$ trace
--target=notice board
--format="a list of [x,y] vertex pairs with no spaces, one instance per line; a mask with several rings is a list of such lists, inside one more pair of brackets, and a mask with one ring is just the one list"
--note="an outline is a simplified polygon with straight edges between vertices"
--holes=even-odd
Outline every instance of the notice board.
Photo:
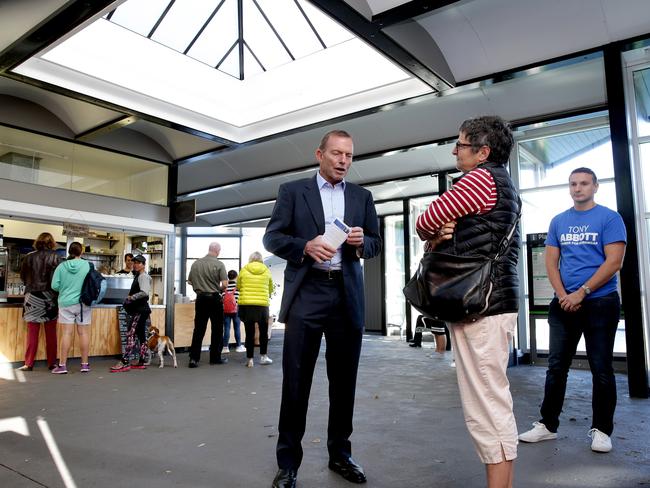
[[539,311],[547,311],[550,302],[554,296],[554,291],[548,278],[545,263],[545,241],[548,233],[526,234],[527,252],[529,309]]

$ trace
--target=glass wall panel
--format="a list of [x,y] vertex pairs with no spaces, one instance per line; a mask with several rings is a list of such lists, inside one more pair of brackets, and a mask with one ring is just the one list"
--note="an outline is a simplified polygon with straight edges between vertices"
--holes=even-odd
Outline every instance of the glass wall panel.
[[[556,187],[546,188],[541,188],[534,191],[522,191],[521,196],[523,205],[522,214],[522,231],[523,235],[534,233],[543,233],[547,232],[551,221],[553,217],[561,212],[566,210],[572,206],[572,201],[569,194],[568,181],[565,185]],[[616,203],[615,184],[613,180],[599,180],[599,187],[596,197],[598,203],[616,210]]]
[[420,239],[416,232],[416,227],[415,227],[418,216],[426,210],[432,201],[433,201],[438,197],[437,196],[431,196],[416,198],[409,200],[409,224],[410,246],[410,274],[412,275],[417,269],[419,263],[424,253],[424,243]]
[[255,228],[254,226],[250,228],[242,228],[242,241],[241,245],[242,251],[242,266],[248,262],[250,254],[256,251],[261,253],[264,259],[265,259],[273,255],[264,248],[262,240],[264,235],[265,229],[264,227]]
[[192,258],[197,259],[205,256],[208,252],[210,243],[217,241],[221,246],[221,251],[219,257],[220,260],[229,259],[239,259],[239,237],[187,237],[187,258],[190,259]]
[[[535,319],[536,335],[537,343],[536,345],[538,353],[549,353],[549,327],[547,318],[537,317]],[[624,356],[626,351],[625,332],[625,320],[621,319],[618,324],[617,330],[615,335],[614,354],[620,356]],[[577,354],[586,355],[586,350],[584,336],[579,341],[576,351]]]
[[[639,145],[639,153],[641,165],[640,164],[641,172],[641,177],[644,189],[650,188],[650,141]],[[650,191],[645,191],[643,197],[644,207],[643,211],[647,214],[650,210]]]
[[209,235],[240,235],[240,228],[237,226],[213,226],[211,227],[187,227],[187,235],[202,235],[204,236]]
[[174,271],[174,294],[180,294],[181,292],[181,238],[178,234],[180,229],[177,227],[177,235],[175,238],[175,248]]
[[[523,256],[526,256],[526,234],[547,233],[552,217],[573,206],[569,192],[568,181],[571,171],[580,167],[590,167],[596,174],[599,180],[599,187],[595,201],[616,211],[617,205],[615,192],[614,169],[609,126],[595,126],[594,122],[585,119],[585,124],[591,123],[591,127],[580,130],[576,125],[577,121],[573,118],[570,131],[564,130],[562,124],[555,125],[550,131],[557,131],[549,134],[549,127],[545,128],[543,136],[535,137],[535,129],[528,131],[524,130],[520,132],[516,150],[518,157],[518,180],[523,206],[521,221]],[[539,352],[545,352],[548,347],[548,326],[545,319],[536,319],[536,343]],[[625,353],[624,328],[624,322],[621,321],[617,335],[617,352]],[[522,281],[527,289],[527,266],[526,259],[522,259],[522,265],[524,272]],[[528,333],[526,344],[521,344],[522,348],[530,349],[530,338]],[[585,352],[583,346],[577,352]],[[530,324],[525,324],[528,331]],[[526,304],[528,291],[526,288]]]
[[638,137],[643,137],[650,136],[650,68],[646,68],[633,73],[634,94],[636,105],[636,131]]
[[400,216],[387,216],[384,221],[385,276],[386,290],[385,301],[386,305],[387,335],[401,335],[405,329],[405,311],[406,303],[402,291],[405,284],[404,274],[404,218]]
[[[227,271],[233,269],[239,272],[240,266],[239,245],[240,237],[226,237],[220,236],[218,237],[187,237],[186,281],[187,280],[193,263],[198,259],[207,255],[210,243],[216,241],[221,245],[221,251],[218,259],[223,262]],[[192,287],[188,284],[186,288],[186,296],[193,300],[197,297]]]
[[639,261],[639,269],[643,315],[643,321],[646,363],[648,376],[650,377],[650,302],[648,298],[648,291],[650,287],[650,225],[650,181],[650,68],[648,64],[650,60],[650,52],[645,48],[644,54],[639,57],[641,50],[630,52],[633,63],[642,62],[646,65],[634,65],[630,67],[632,87],[628,86],[634,94],[633,99],[633,105],[629,107],[634,123],[631,124],[633,153],[636,157],[634,169],[637,209],[637,218]]
[[168,166],[116,153],[39,135],[6,127],[0,125],[0,178],[40,185],[161,205],[167,205],[167,188]]
[[[424,242],[421,241],[416,231],[416,223],[418,216],[426,210],[432,201],[439,197],[436,195],[409,199],[409,233],[410,239],[409,243],[410,247],[410,277],[414,274],[418,267],[420,261],[424,254]],[[415,330],[415,325],[417,318],[420,314],[415,308],[411,307],[411,330]]]
[[570,171],[576,168],[584,166],[591,168],[597,175],[599,179],[614,178],[612,159],[610,135],[608,126],[595,129],[527,140],[519,142],[518,146],[519,162],[519,186],[521,190],[567,184]]

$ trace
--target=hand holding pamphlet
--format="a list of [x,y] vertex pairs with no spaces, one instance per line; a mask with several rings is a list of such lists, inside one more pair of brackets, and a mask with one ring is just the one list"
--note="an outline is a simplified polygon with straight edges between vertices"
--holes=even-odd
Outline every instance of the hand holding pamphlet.
[[335,218],[331,224],[326,224],[325,228],[325,232],[322,237],[325,242],[335,248],[337,248],[345,242],[350,231],[350,227],[343,222],[339,219]]

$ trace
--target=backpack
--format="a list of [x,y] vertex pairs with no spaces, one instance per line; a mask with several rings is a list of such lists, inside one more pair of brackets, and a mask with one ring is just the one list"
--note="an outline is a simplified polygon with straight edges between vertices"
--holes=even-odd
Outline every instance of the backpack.
[[225,314],[233,314],[237,312],[237,303],[235,295],[235,290],[232,290],[223,292],[223,308]]
[[99,303],[105,296],[107,285],[106,279],[95,269],[93,263],[89,263],[89,270],[84,280],[81,291],[80,298],[80,303],[89,306]]

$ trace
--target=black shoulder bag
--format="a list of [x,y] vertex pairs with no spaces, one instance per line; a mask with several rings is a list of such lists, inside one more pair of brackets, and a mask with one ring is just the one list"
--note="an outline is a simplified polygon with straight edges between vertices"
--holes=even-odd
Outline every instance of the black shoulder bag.
[[509,232],[502,240],[494,257],[476,256],[461,256],[440,252],[426,252],[420,262],[418,269],[403,289],[403,293],[412,306],[427,317],[448,322],[475,321],[483,316],[489,305],[489,301],[493,286],[492,279],[492,268],[501,254],[506,250],[515,230],[520,217],[519,213]]

